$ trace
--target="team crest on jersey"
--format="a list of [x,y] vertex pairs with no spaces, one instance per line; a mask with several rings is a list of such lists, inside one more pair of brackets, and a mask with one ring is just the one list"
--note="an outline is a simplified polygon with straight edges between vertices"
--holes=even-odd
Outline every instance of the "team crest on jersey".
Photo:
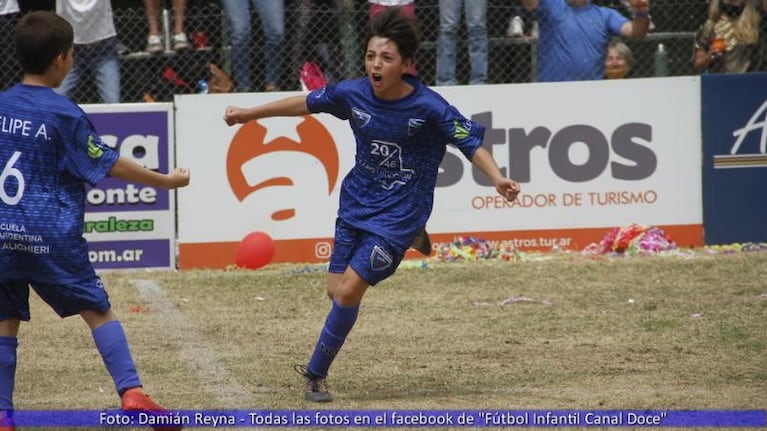
[[381,271],[386,269],[390,267],[393,263],[393,259],[391,255],[385,250],[377,245],[374,246],[370,256],[371,269],[375,271]]
[[425,122],[425,120],[424,119],[416,118],[410,118],[408,121],[408,135],[411,136],[415,135],[418,132]]
[[95,142],[95,137],[89,134],[87,142],[87,152],[90,157],[95,159],[101,157],[104,153],[103,149],[98,146]]
[[462,125],[458,120],[454,120],[454,138],[459,140],[464,139],[468,137],[473,126],[473,121],[469,120],[464,121]]
[[352,108],[352,117],[357,127],[361,128],[366,126],[369,122],[371,118],[371,115],[357,108]]

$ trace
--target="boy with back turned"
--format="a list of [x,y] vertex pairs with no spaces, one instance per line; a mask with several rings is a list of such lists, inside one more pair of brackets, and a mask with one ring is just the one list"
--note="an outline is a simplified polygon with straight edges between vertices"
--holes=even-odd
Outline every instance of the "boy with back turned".
[[90,328],[96,346],[115,385],[123,410],[142,410],[161,415],[168,413],[144,393],[123,329],[112,310],[107,293],[89,261],[87,244],[82,235],[85,209],[85,182],[94,185],[106,176],[166,189],[187,186],[190,173],[185,169],[176,169],[167,174],[151,171],[119,155],[115,150],[105,145],[82,109],[68,99],[54,92],[72,67],[73,55],[73,29],[66,20],[50,12],[41,11],[26,14],[16,27],[16,51],[24,75],[22,82],[0,94],[0,115],[7,125],[0,132],[0,407],[4,414],[0,430],[13,430],[13,401],[19,325],[30,319],[29,294],[30,287],[61,317],[79,314]]

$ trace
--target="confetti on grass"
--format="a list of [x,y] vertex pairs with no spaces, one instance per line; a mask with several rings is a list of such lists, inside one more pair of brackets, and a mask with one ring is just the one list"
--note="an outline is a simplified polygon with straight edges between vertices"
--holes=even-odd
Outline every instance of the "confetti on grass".
[[458,237],[453,242],[440,245],[437,249],[435,255],[432,259],[445,262],[486,260],[491,259],[499,259],[505,261],[538,261],[551,259],[552,255],[536,252],[522,252],[509,241],[496,241],[490,242],[484,239],[475,237]]
[[652,226],[647,226],[636,224],[632,224],[628,226],[614,228],[608,232],[599,243],[592,243],[585,248],[582,253],[587,256],[600,255],[624,255],[655,254],[670,251],[677,249],[677,245],[669,235],[659,228]]

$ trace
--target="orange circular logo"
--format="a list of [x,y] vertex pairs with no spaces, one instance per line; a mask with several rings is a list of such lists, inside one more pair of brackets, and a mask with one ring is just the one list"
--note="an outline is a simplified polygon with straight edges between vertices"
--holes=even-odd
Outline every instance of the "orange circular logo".
[[[252,160],[265,155],[277,152],[299,152],[314,157],[324,168],[329,186],[328,195],[332,192],[338,178],[339,170],[339,156],[334,140],[323,124],[308,114],[296,127],[299,143],[285,135],[293,135],[293,133],[280,134],[271,132],[277,137],[265,143],[267,128],[255,121],[246,122],[235,134],[228,150],[226,172],[231,189],[238,200],[242,201],[256,191],[273,186],[290,186],[294,184],[292,179],[286,175],[287,171],[281,172],[280,166],[269,166],[275,169],[265,177],[260,176],[257,180],[249,179],[242,167]],[[295,215],[295,210],[290,209],[272,214],[272,219],[277,220],[289,219]]]

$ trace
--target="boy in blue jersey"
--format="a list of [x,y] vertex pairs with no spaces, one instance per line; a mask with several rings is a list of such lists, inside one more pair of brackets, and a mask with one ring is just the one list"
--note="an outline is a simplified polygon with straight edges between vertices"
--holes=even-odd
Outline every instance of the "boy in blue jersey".
[[[26,14],[16,27],[16,46],[18,59],[24,74],[22,82],[0,94],[0,250],[0,407],[6,418],[12,415],[19,322],[30,320],[29,286],[62,317],[79,314],[90,328],[97,348],[113,380],[124,410],[144,410],[162,414],[168,414],[144,393],[122,327],[111,309],[107,293],[89,261],[87,244],[82,235],[85,209],[85,183],[95,184],[107,175],[168,190],[189,184],[189,171],[179,168],[166,175],[149,170],[119,155],[115,150],[105,145],[82,109],[68,99],[54,92],[73,65],[73,32],[69,22],[52,13],[42,11]],[[8,430],[14,425],[6,423]]]
[[272,116],[297,116],[324,111],[349,122],[356,140],[356,162],[343,181],[327,282],[327,290],[332,306],[308,366],[299,368],[307,381],[305,399],[316,402],[327,402],[333,400],[324,384],[330,366],[356,321],[361,300],[367,289],[392,275],[409,247],[430,216],[438,170],[448,143],[453,144],[491,179],[498,193],[510,201],[515,200],[520,190],[519,184],[503,176],[489,152],[482,148],[484,127],[467,119],[439,95],[405,72],[413,63],[418,44],[418,36],[413,24],[395,6],[379,14],[372,22],[366,40],[365,65],[366,77],[327,86],[304,95],[290,97],[252,108],[228,107],[223,118],[229,125]]

